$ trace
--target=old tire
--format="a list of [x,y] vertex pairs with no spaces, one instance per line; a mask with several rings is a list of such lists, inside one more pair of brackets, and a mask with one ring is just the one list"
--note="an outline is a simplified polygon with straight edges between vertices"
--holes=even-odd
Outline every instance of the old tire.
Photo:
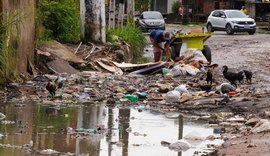
[[210,64],[211,64],[212,58],[211,54],[211,50],[209,46],[208,45],[204,45],[204,47],[202,51],[203,54],[206,58],[209,63]]
[[234,33],[234,32],[230,24],[227,24],[226,27],[226,33],[229,35],[233,35]]
[[213,28],[211,24],[212,23],[208,23],[206,29],[207,27],[207,31],[210,32],[214,32]]

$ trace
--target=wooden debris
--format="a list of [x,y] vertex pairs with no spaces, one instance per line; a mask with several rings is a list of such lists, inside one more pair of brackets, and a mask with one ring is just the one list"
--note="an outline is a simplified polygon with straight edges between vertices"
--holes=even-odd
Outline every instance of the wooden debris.
[[107,71],[109,71],[109,72],[117,74],[122,75],[123,73],[121,69],[114,66],[111,66],[104,63],[100,60],[96,61],[96,63],[101,67]]
[[74,74],[78,72],[78,71],[71,66],[70,66],[68,62],[60,59],[58,59],[53,61],[52,61],[48,63],[47,64],[48,68],[50,69],[56,73],[67,73]]
[[82,42],[80,42],[80,43],[76,50],[75,49],[75,53],[76,55],[78,51],[82,44]]

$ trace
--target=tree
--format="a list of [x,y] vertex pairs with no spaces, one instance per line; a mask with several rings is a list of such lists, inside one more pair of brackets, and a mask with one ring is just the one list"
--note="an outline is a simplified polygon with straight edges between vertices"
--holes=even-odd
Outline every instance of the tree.
[[180,1],[175,1],[172,6],[172,12],[176,14],[178,14],[178,10],[181,5]]
[[140,12],[140,13],[144,11],[147,11],[150,3],[150,0],[135,0],[135,10]]
[[82,40],[86,41],[90,41],[105,42],[106,36],[105,14],[105,7],[104,0],[80,0],[81,16],[81,36]]

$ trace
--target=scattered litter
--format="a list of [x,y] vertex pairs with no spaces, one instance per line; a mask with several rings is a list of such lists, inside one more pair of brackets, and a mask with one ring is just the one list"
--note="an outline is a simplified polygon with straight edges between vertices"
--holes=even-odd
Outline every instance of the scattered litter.
[[235,87],[228,83],[222,83],[221,85],[217,87],[217,90],[221,92],[219,93],[223,93],[222,94],[235,91],[237,89]]
[[178,91],[174,90],[173,91],[169,91],[166,95],[166,101],[169,102],[180,102],[180,93]]
[[220,134],[225,132],[225,128],[214,128],[213,131],[214,134]]
[[171,119],[178,119],[180,114],[179,113],[175,113],[171,112],[170,113],[166,113],[165,116],[166,118]]
[[237,116],[233,117],[232,117],[226,120],[226,121],[231,122],[244,122],[247,120],[245,118]]
[[170,147],[168,146],[172,143],[165,141],[161,141],[161,145],[165,147]]
[[58,154],[61,153],[55,150],[49,149],[45,149],[47,150],[42,150],[38,152],[41,154],[50,155],[54,154]]
[[149,95],[145,92],[138,92],[136,93],[140,99],[143,99],[148,97]]
[[133,135],[136,136],[144,136],[144,137],[148,135],[144,134],[142,134],[138,132],[133,132]]
[[180,84],[182,85],[177,86],[174,90],[179,92],[180,93],[189,93],[185,84]]
[[170,144],[169,147],[170,150],[177,151],[177,152],[186,151],[191,148],[191,145],[187,142],[183,140],[178,140],[177,142],[173,143]]
[[256,133],[266,132],[270,131],[270,124],[269,120],[265,119],[261,119],[251,130],[251,132]]
[[116,146],[121,147],[123,147],[125,144],[123,142],[119,141],[117,143],[116,141]]
[[0,124],[8,125],[15,124],[15,121],[4,120],[0,122],[2,123]]
[[130,127],[126,129],[126,132],[131,133],[132,132],[132,128]]
[[210,135],[206,137],[206,140],[208,140],[212,141],[216,139],[217,138],[213,135]]
[[0,120],[2,120],[6,118],[6,117],[7,116],[2,113],[0,113]]
[[185,136],[184,135],[184,139],[188,140],[189,141],[201,141],[205,140],[204,136],[203,138],[202,135],[195,131],[193,131],[189,133]]
[[128,94],[123,97],[124,98],[128,99],[130,102],[137,102],[138,101],[138,97],[139,96],[135,95]]

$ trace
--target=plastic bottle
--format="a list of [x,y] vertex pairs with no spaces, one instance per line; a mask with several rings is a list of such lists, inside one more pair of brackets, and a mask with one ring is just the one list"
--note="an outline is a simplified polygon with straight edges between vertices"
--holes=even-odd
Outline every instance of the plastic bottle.
[[137,102],[138,100],[138,96],[136,95],[132,95],[128,94],[123,97],[124,98],[125,98],[132,102]]
[[167,68],[162,68],[162,74],[165,75],[169,73],[169,69]]

